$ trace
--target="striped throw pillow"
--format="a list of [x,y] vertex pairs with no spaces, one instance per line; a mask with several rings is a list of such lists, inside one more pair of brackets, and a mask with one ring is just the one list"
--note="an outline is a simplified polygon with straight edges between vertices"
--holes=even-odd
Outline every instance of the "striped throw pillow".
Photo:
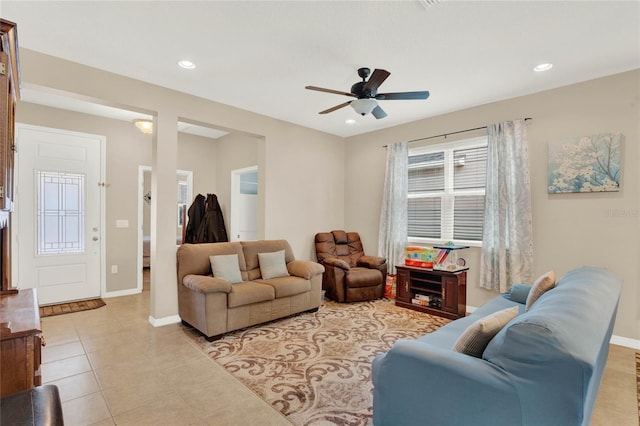
[[543,294],[547,291],[555,287],[556,283],[556,279],[554,271],[549,271],[537,279],[533,285],[527,297],[525,307],[525,311],[528,311],[536,300]]
[[519,310],[517,306],[498,311],[479,319],[470,325],[460,336],[453,347],[453,351],[462,353],[480,358],[486,347],[494,336],[510,321],[518,315]]

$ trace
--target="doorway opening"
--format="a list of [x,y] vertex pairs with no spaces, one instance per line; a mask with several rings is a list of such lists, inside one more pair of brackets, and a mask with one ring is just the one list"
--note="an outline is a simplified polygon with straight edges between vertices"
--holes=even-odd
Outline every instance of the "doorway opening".
[[[138,291],[150,291],[151,245],[151,204],[153,201],[151,197],[151,176],[152,168],[148,166],[139,166],[138,185],[138,269],[137,287]],[[176,246],[182,243],[184,228],[188,206],[193,196],[193,172],[185,170],[177,170],[176,174],[177,194],[177,221],[175,229],[176,241]]]
[[252,166],[250,167],[233,170],[231,174],[231,232],[230,241],[248,241],[257,240],[258,236],[258,166]]

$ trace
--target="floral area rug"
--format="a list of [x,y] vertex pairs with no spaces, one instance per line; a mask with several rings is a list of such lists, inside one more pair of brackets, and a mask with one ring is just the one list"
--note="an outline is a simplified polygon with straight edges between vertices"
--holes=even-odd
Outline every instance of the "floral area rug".
[[307,313],[234,332],[215,342],[208,342],[202,337],[197,337],[197,342],[207,354],[296,425],[332,424],[345,425],[360,425],[371,424],[373,398],[371,376],[371,363],[375,356],[388,351],[397,339],[414,338],[433,331],[450,321],[446,319],[398,307],[388,300],[342,304],[327,301],[316,313]]

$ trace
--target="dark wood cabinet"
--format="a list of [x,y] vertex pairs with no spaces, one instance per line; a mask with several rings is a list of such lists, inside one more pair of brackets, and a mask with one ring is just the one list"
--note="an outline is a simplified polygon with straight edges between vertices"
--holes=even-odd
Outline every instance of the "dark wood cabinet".
[[20,291],[0,296],[0,365],[0,396],[4,396],[41,385],[41,350],[42,336],[38,304],[35,289],[21,289]]
[[406,266],[397,266],[396,287],[396,305],[407,308],[451,319],[456,319],[466,315],[466,271],[452,272],[442,271]]
[[12,252],[10,231],[14,197],[15,112],[16,105],[20,98],[20,78],[17,28],[15,23],[0,18],[0,396],[5,396],[41,385],[40,369],[42,337],[38,304],[35,289],[12,290],[11,273],[11,256]]
[[0,280],[0,290],[8,290],[11,286],[11,241],[10,237],[11,215],[13,208],[15,133],[15,107],[20,97],[20,80],[18,52],[18,42],[16,24],[0,18]]

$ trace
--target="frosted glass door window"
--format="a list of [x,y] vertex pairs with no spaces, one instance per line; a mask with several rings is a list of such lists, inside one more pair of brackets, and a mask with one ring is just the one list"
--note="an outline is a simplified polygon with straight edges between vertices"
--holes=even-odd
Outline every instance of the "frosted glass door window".
[[37,250],[38,254],[53,254],[80,253],[85,251],[85,199],[84,188],[85,174],[37,171],[37,178]]
[[240,176],[240,194],[257,195],[258,187],[258,175],[257,171],[253,172],[245,173]]

